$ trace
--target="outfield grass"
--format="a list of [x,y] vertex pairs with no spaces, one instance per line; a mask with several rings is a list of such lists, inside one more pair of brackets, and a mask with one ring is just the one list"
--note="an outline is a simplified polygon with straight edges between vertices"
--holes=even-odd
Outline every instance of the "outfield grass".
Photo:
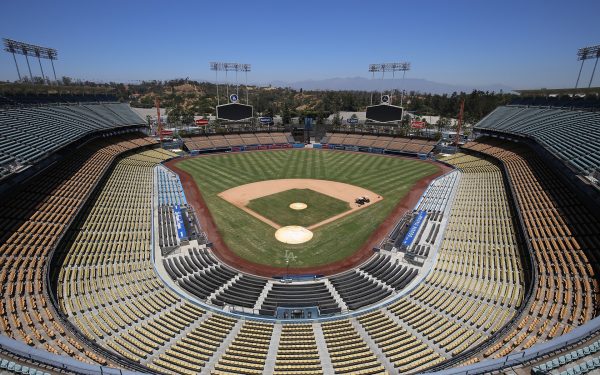
[[[298,225],[306,227],[320,222],[328,218],[344,212],[351,209],[348,203],[324,194],[308,189],[291,189],[286,191],[255,199],[250,201],[247,205],[247,207],[276,223],[282,226],[293,225]],[[295,202],[307,203],[308,208],[301,210],[290,209],[289,205]]]
[[[357,251],[370,235],[383,221],[417,181],[438,171],[435,165],[414,160],[380,156],[372,154],[351,153],[320,150],[284,150],[278,151],[222,154],[183,160],[178,166],[192,175],[198,185],[224,240],[233,252],[246,259],[262,264],[285,267],[285,250],[292,250],[297,259],[290,263],[290,267],[303,267],[327,264],[347,257]],[[316,229],[312,241],[299,245],[286,245],[274,239],[274,228],[217,196],[221,191],[252,182],[284,178],[308,178],[338,181],[362,187],[384,197],[380,202]]]

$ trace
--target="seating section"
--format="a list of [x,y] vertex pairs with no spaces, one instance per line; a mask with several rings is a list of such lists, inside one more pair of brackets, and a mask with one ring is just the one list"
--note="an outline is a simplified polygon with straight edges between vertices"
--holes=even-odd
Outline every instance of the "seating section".
[[385,369],[373,353],[348,320],[341,320],[332,322],[322,323],[322,329],[323,333],[331,360],[333,366],[336,374],[386,374]]
[[62,310],[79,329],[90,339],[102,342],[119,354],[134,361],[146,360],[158,349],[194,324],[204,312],[195,306],[181,302],[175,294],[164,288],[154,272],[150,257],[151,217],[151,204],[153,168],[157,163],[171,157],[172,153],[162,150],[150,150],[136,153],[119,161],[102,187],[93,195],[78,221],[73,224],[65,240],[56,251],[64,256],[58,279],[58,299]]
[[422,369],[432,366],[444,360],[439,354],[405,329],[382,311],[376,311],[359,317],[358,320],[372,339],[378,346],[387,358],[400,373]]
[[511,210],[499,167],[482,159],[458,153],[446,161],[455,165],[461,173],[454,202],[439,251],[437,263],[425,280],[409,293],[388,307],[358,318],[361,324],[391,362],[402,372],[423,369],[458,355],[486,341],[513,317],[523,298],[523,275],[515,229],[515,217]]
[[382,300],[390,295],[395,291],[399,291],[406,287],[418,274],[418,269],[399,263],[398,259],[393,260],[390,255],[377,254],[369,260],[369,262],[356,270],[351,271],[341,275],[328,278],[350,310],[355,310]]
[[329,133],[326,135],[328,144],[331,146],[352,146],[376,149],[395,151],[413,154],[419,153],[426,154],[432,151],[438,141],[424,139],[383,136],[357,134],[335,133]]
[[[157,209],[158,223],[158,243],[161,250],[170,251],[180,246],[180,240],[177,230],[177,223],[175,210],[184,211],[190,211],[191,207],[187,205],[187,202],[179,176],[162,165],[157,165],[154,169],[154,183],[155,193],[158,203]],[[189,224],[191,228],[192,222],[185,223],[184,216],[180,217],[184,222],[179,223],[185,227]],[[190,236],[193,238],[195,234],[195,230],[191,230]]]
[[317,283],[295,284],[273,284],[260,308],[260,314],[274,317],[277,307],[318,307],[321,315],[325,315],[337,313],[342,310],[331,294],[324,282],[315,282]]
[[[190,375],[199,373],[207,364],[213,356],[218,355],[217,351],[221,346],[236,324],[235,320],[227,317],[216,315],[211,315],[183,336],[165,351],[152,361],[148,366],[151,369],[161,373]],[[242,366],[246,357],[239,357]]]
[[379,284],[375,281],[362,274],[355,271],[351,271],[346,274],[329,278],[331,283],[342,298],[350,310],[355,310],[382,300],[392,294],[392,289],[388,287]]
[[159,205],[187,205],[187,201],[184,194],[182,185],[178,175],[161,165],[157,165],[155,169],[156,179],[158,186],[157,192]]
[[236,134],[226,134],[202,135],[186,137],[183,139],[186,147],[190,150],[219,149],[225,149],[233,147],[257,146],[284,145],[288,145],[289,143],[284,133],[280,133],[256,132],[258,133]]
[[547,374],[551,373],[565,375],[572,375],[585,374],[591,372],[600,368],[600,339],[582,347],[537,365],[531,369],[531,374]]
[[144,121],[132,111],[127,104],[115,103],[98,103],[94,104],[50,105],[32,107],[0,108],[0,178],[27,165],[32,164],[44,157],[74,141],[95,132],[116,129],[124,127],[144,125]]
[[510,180],[525,228],[525,234],[532,251],[532,255],[538,276],[534,282],[535,294],[528,311],[521,319],[517,327],[501,342],[486,351],[485,355],[499,357],[521,348],[527,348],[535,344],[565,333],[593,318],[597,309],[598,287],[594,266],[598,262],[594,255],[600,246],[600,224],[585,205],[575,198],[563,181],[556,174],[537,154],[523,144],[507,143],[488,138],[482,138],[478,141],[468,143],[465,148],[489,155],[502,161]]
[[179,238],[178,238],[176,225],[174,217],[174,211],[172,206],[168,205],[160,205],[158,208],[158,239],[159,245],[161,249],[167,249],[174,248],[179,245]]
[[0,285],[3,297],[0,303],[0,331],[3,335],[23,341],[29,345],[44,349],[52,353],[68,355],[86,362],[105,363],[107,362],[77,341],[62,325],[46,296],[48,292],[44,269],[49,266],[49,256],[87,197],[117,156],[142,145],[152,145],[153,141],[131,134],[95,140],[74,150],[70,155],[54,164],[32,180],[21,186],[18,192],[4,196],[0,202],[0,226],[2,230],[0,238]]
[[[54,94],[50,93],[25,93],[3,92],[0,95],[0,105],[4,107],[18,106],[21,107],[32,105],[37,106],[41,104],[55,104],[60,103],[65,104],[82,103],[105,102],[116,102],[118,98],[114,95],[101,93],[92,94],[82,93],[58,93]],[[68,90],[73,89],[71,86]],[[84,91],[88,89],[85,87]]]
[[273,333],[273,324],[253,322],[246,322],[242,327],[232,342],[227,348],[226,352],[221,356],[217,364],[211,374],[218,375],[234,374],[245,375],[255,374],[259,375],[263,374],[264,369],[269,347]]
[[273,374],[278,375],[303,374],[312,375],[323,374],[321,362],[313,328],[311,324],[286,324],[281,327],[281,334],[278,348],[276,356],[276,362]]
[[600,167],[600,134],[597,130],[600,125],[600,113],[587,111],[542,107],[504,106],[499,107],[477,124],[475,129],[482,129],[528,137],[533,139],[560,159],[567,163],[579,173],[589,174]]
[[35,375],[51,375],[49,373],[28,365],[24,365],[9,359],[0,358],[0,371],[4,374],[12,374]]

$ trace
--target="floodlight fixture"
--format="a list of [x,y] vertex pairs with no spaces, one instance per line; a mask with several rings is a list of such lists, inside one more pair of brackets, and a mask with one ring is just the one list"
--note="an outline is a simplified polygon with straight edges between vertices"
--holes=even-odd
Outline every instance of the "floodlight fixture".
[[577,89],[580,78],[584,62],[589,59],[596,59],[594,66],[588,87],[592,87],[591,86],[599,58],[600,58],[600,45],[594,45],[596,46],[591,46],[579,48],[577,52],[577,60],[580,60],[582,62],[580,68],[578,76],[575,87]]
[[229,97],[229,85],[227,77],[228,77],[228,72],[236,72],[236,93],[239,97],[239,91],[238,72],[242,72],[245,74],[246,88],[246,104],[248,104],[248,85],[247,76],[251,69],[251,64],[232,62],[209,62],[210,70],[215,71],[216,82],[217,88],[217,105],[221,104],[219,103],[219,92],[218,71],[225,71],[226,92],[227,97]]
[[21,76],[15,54],[19,54],[25,56],[31,81],[33,78],[28,58],[29,56],[38,58],[38,60],[43,79],[46,78],[44,74],[41,59],[47,59],[51,61],[55,81],[57,79],[53,61],[57,59],[57,50],[55,49],[36,45],[5,38],[3,38],[4,48],[5,51],[11,53],[13,57],[19,78],[21,81]]
[[[395,79],[395,72],[403,72],[402,79],[404,80],[406,72],[410,70],[411,66],[411,62],[392,62],[390,63],[385,63],[369,64],[368,71],[372,73],[372,78],[375,79],[375,73],[381,72],[382,74],[381,78],[384,79],[385,73],[388,72],[392,72],[392,78]],[[401,104],[402,106],[403,99],[404,89],[401,95]],[[371,95],[371,105],[373,105],[373,95]]]

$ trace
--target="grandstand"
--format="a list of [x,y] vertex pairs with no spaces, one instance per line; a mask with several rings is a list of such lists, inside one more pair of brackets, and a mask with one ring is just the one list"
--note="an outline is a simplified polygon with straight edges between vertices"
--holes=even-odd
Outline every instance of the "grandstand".
[[[499,371],[508,365],[536,373],[560,372],[586,373],[598,368],[598,256],[600,229],[595,198],[585,199],[590,190],[571,177],[596,171],[598,113],[579,109],[501,106],[476,125],[477,138],[463,146],[457,154],[437,156],[451,170],[433,180],[414,207],[397,219],[367,260],[337,273],[290,280],[251,274],[222,259],[195,216],[180,178],[163,163],[179,156],[161,147],[145,134],[144,122],[127,105],[102,95],[49,98],[3,95],[0,111],[2,169],[0,256],[0,285],[3,291],[0,306],[0,367],[3,371],[38,374],[47,372],[118,373],[123,369],[149,373],[184,374],[384,374],[441,370],[447,373]],[[356,133],[328,133],[322,143],[328,148],[413,157],[433,154],[435,141]],[[188,151],[222,152],[291,147],[285,133],[255,132],[192,136],[182,139]],[[555,169],[556,161],[567,168]]]
[[39,162],[44,158],[59,151],[71,143],[104,131],[114,131],[136,128],[144,125],[144,121],[131,111],[124,103],[83,103],[79,104],[65,103],[60,105],[22,106],[0,108],[0,129],[2,133],[0,137],[0,178],[6,177]]
[[187,149],[191,151],[198,151],[217,150],[221,151],[234,150],[238,150],[242,148],[250,150],[255,149],[262,149],[267,147],[272,148],[278,148],[289,147],[289,139],[282,133],[277,133],[266,132],[262,133],[249,133],[235,134],[231,133],[210,135],[200,135],[185,137],[183,140]]
[[427,154],[432,151],[438,141],[424,139],[384,136],[354,133],[328,133],[325,138],[324,143],[328,144],[330,148],[339,149],[344,149],[355,146],[356,150],[376,152],[384,152],[410,154]]
[[496,109],[477,124],[477,128],[482,131],[488,131],[495,134],[502,134],[523,137],[533,140],[566,164],[578,173],[589,174],[600,168],[600,135],[597,130],[598,123],[600,123],[600,113],[596,112],[558,108],[513,106],[504,106]]

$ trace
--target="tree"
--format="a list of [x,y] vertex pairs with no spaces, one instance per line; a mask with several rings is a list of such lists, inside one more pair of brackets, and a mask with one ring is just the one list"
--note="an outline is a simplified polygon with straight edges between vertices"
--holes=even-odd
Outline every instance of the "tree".
[[440,133],[448,126],[450,122],[448,118],[444,117],[440,117],[437,122],[436,124],[438,133]]
[[286,101],[284,104],[282,114],[282,121],[284,125],[286,124],[290,124],[291,120],[291,114],[288,102]]
[[332,121],[332,125],[335,127],[339,127],[341,124],[341,119],[339,113],[340,112],[336,112],[333,117]]
[[184,125],[189,125],[193,123],[194,121],[194,112],[190,110],[183,110],[181,114],[181,123]]

